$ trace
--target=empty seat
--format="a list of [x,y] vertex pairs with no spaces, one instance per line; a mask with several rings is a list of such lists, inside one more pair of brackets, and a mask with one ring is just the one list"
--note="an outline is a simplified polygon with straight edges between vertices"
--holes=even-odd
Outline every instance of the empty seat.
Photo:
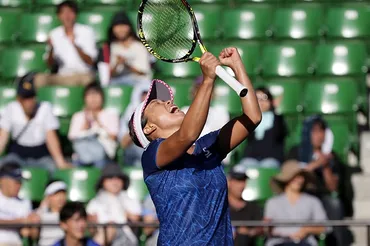
[[351,141],[350,142],[351,137],[350,128],[348,121],[347,121],[342,118],[327,118],[325,119],[328,123],[328,125],[332,131],[334,136],[333,150],[341,157],[346,157],[346,152],[347,154]]
[[35,0],[35,3],[40,6],[41,4],[41,6],[52,5],[57,5],[63,2],[65,0]]
[[130,10],[132,11],[128,11],[127,13],[132,25],[134,26],[132,27],[136,29],[137,24],[137,20],[138,12],[135,10]]
[[212,45],[210,46],[209,50],[216,56],[218,56],[222,50],[223,49],[230,46],[235,47],[237,48],[240,54],[243,61],[245,67],[249,75],[255,75],[258,71],[258,69],[260,61],[260,44],[256,42],[248,42],[242,41],[244,42],[229,42],[220,44]]
[[131,1],[125,0],[85,0],[84,2],[87,4],[106,5],[125,5]]
[[91,26],[94,30],[96,39],[97,42],[101,42],[107,39],[107,34],[114,12],[108,11],[89,11],[84,12],[81,12],[78,16],[78,22],[84,24]]
[[275,13],[273,24],[273,33],[274,37],[281,38],[290,38],[295,39],[312,38],[317,37],[323,20],[323,10],[322,6],[314,4],[307,5],[301,5],[297,6],[289,7],[278,8]]
[[340,42],[324,44],[321,44],[316,47],[315,68],[316,73],[320,75],[356,75],[363,74],[366,70],[366,60],[367,56],[365,44],[359,41],[350,41],[348,42]]
[[203,40],[210,39],[214,39],[218,37],[220,33],[219,22],[221,12],[219,7],[218,6],[210,5],[198,5],[193,8],[195,14],[200,32],[201,37]]
[[104,88],[105,102],[105,108],[109,110],[111,110],[118,114],[122,114],[129,104],[131,100],[132,87],[130,86],[109,86],[111,87]]
[[258,201],[263,202],[267,200],[268,198],[272,197],[273,193],[270,187],[270,182],[271,178],[279,172],[279,169],[265,168],[262,168],[258,169],[249,169],[247,170],[247,174],[249,178],[246,187],[243,192],[242,195],[243,199],[247,201]]
[[22,76],[30,71],[43,72],[47,70],[47,66],[45,61],[43,60],[43,56],[45,52],[45,47],[37,45],[38,46],[15,47],[11,47],[3,50],[0,59],[0,68],[2,76],[6,79],[10,79],[14,78],[18,76]]
[[189,106],[191,103],[192,98],[191,97],[191,88],[193,84],[193,79],[166,78],[164,81],[169,84],[171,88],[174,93],[174,103],[180,108],[184,107],[185,106]]
[[39,202],[43,199],[46,186],[48,182],[49,178],[47,170],[40,168],[23,168],[22,173],[23,179],[21,189],[19,195],[21,198],[30,200],[35,202]]
[[358,88],[356,82],[353,80],[345,78],[322,79],[324,80],[308,82],[305,88],[304,102],[304,107],[305,113],[309,114],[316,113],[331,114],[352,113],[356,108],[356,101],[358,93]]
[[0,10],[0,43],[8,43],[13,41],[19,27],[19,19],[20,13],[17,11],[8,10],[6,11],[4,10]]
[[50,102],[53,106],[53,112],[56,116],[63,117],[70,117],[76,112],[81,110],[83,106],[84,102],[83,95],[83,87],[73,87],[55,86],[53,87],[43,87],[38,90],[38,96],[39,100],[44,101]]
[[170,63],[162,61],[158,61],[156,64],[159,73],[165,77],[193,77],[201,75],[201,70],[199,64],[195,62],[177,63]]
[[326,32],[329,37],[354,38],[365,37],[370,37],[370,28],[369,30],[370,23],[370,6],[368,5],[358,7],[354,6],[348,7],[332,7],[328,9],[327,17],[326,22]]
[[223,37],[227,39],[247,39],[264,38],[266,37],[266,33],[270,26],[271,22],[272,11],[271,8],[265,5],[251,5],[249,6],[244,6],[239,8],[231,9],[227,9],[223,12],[222,29],[223,33]]
[[1,86],[0,89],[0,114],[2,111],[6,106],[9,102],[14,101],[16,97],[16,91],[14,87],[15,86]]
[[287,42],[280,44],[269,44],[263,48],[262,61],[263,76],[299,76],[308,75],[308,68],[310,67],[312,59],[313,47],[309,42],[300,42]]
[[226,83],[218,79],[218,80],[215,85],[214,92],[214,96],[212,102],[213,105],[218,106],[226,107],[228,111],[232,116],[236,116],[242,112],[242,108],[240,98]]
[[130,184],[127,191],[128,195],[131,199],[136,199],[141,201],[145,200],[144,199],[148,194],[149,193],[143,178],[143,171],[141,168],[133,167],[126,167],[122,169],[124,173],[129,176],[130,180]]
[[31,4],[32,0],[0,0],[0,7],[25,7]]
[[59,170],[55,171],[54,178],[60,180],[64,181],[67,185],[68,188],[67,193],[68,200],[72,201],[87,202],[95,197],[96,191],[96,184],[100,177],[100,170],[96,168],[73,168],[75,169]]
[[49,36],[51,30],[59,25],[59,22],[54,14],[48,13],[25,13],[21,16],[20,37],[21,41],[26,42],[46,42]]

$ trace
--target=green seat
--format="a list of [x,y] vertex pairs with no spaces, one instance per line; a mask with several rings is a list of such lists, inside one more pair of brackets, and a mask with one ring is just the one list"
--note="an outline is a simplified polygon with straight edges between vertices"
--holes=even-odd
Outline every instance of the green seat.
[[21,189],[19,195],[21,198],[26,199],[37,202],[39,202],[43,199],[44,195],[44,192],[47,185],[49,179],[49,175],[47,171],[47,170],[40,168],[23,168],[22,173],[23,178],[25,178],[22,183]]
[[314,38],[318,36],[320,28],[322,24],[323,16],[324,9],[320,5],[312,4],[307,5],[302,5],[290,7],[286,7],[278,8],[275,13],[273,24],[273,33],[274,37],[281,38],[301,39],[306,38]]
[[63,2],[65,0],[35,0],[35,3],[40,6],[57,5]]
[[170,63],[162,61],[157,61],[156,66],[157,66],[157,70],[160,75],[164,77],[194,77],[198,76],[202,74],[201,71],[200,66],[199,64],[195,62],[177,63]]
[[251,5],[233,9],[226,9],[223,13],[223,19],[222,23],[223,37],[227,39],[248,39],[265,38],[271,23],[272,12],[271,8],[265,5]]
[[128,5],[126,4],[130,2],[131,1],[125,0],[86,0],[83,2],[89,5],[91,4],[98,5]]
[[258,201],[263,202],[273,196],[273,193],[270,187],[270,182],[271,178],[279,172],[279,169],[265,168],[262,168],[258,169],[249,169],[247,170],[247,174],[249,178],[246,187],[243,192],[242,195],[243,199],[247,201]]
[[81,110],[83,106],[84,102],[83,95],[83,87],[72,87],[56,86],[54,87],[43,87],[38,90],[38,96],[39,100],[44,101],[50,102],[53,106],[53,112],[56,116],[63,117],[70,117],[76,112]]
[[165,82],[169,84],[171,88],[174,93],[174,103],[180,108],[190,105],[192,100],[191,95],[191,88],[193,84],[193,80],[191,79],[167,78],[168,79],[164,79]]
[[109,86],[111,87],[104,88],[105,102],[105,108],[111,110],[112,110],[119,114],[122,114],[129,104],[131,100],[132,87],[130,86]]
[[95,196],[96,192],[96,184],[100,177],[100,170],[96,168],[90,168],[78,168],[62,170],[57,170],[54,174],[54,178],[60,180],[64,181],[67,185],[68,188],[67,193],[68,200],[72,201],[87,202]]
[[45,53],[45,47],[38,45],[36,46],[16,47],[12,47],[3,50],[0,59],[0,72],[5,79],[12,79],[18,76],[22,76],[30,71],[43,72],[47,71],[47,63],[43,60],[43,56]]
[[59,22],[54,14],[44,13],[24,13],[21,18],[20,35],[20,40],[24,42],[46,42],[48,38],[50,31],[59,25]]
[[318,113],[327,114],[337,114],[350,113],[354,112],[357,108],[356,103],[358,93],[358,89],[357,85],[354,80],[349,79],[345,78],[333,78],[331,79],[324,79],[319,81],[321,82],[316,81],[308,82],[305,88],[304,103],[304,109],[306,114]]
[[[195,4],[193,5],[198,4],[207,4],[211,5],[220,4],[227,4],[228,2],[228,0],[189,0],[190,5]],[[194,7],[197,8],[197,6]]]
[[127,14],[131,22],[131,23],[136,30],[137,23],[137,19],[138,13],[136,10],[130,10],[132,11],[128,11]]
[[334,136],[333,150],[341,157],[345,157],[347,156],[342,154],[349,152],[348,151],[351,137],[350,136],[351,134],[349,124],[347,121],[342,118],[327,118],[326,120],[328,123],[328,125],[332,131]]
[[359,41],[350,41],[348,42],[340,42],[324,44],[321,44],[316,47],[315,70],[318,75],[358,75],[366,73],[366,59],[367,57],[365,44]]
[[127,191],[129,197],[133,199],[137,199],[138,200],[143,201],[144,199],[149,193],[143,178],[143,171],[141,168],[133,167],[123,167],[123,172],[128,175],[130,179],[130,183],[129,187]]
[[212,103],[212,105],[226,107],[230,114],[230,115],[234,116],[238,115],[242,112],[242,108],[240,98],[226,83],[220,80],[218,80],[215,85],[214,91],[214,95]]
[[227,43],[211,45],[209,49],[209,51],[213,53],[214,55],[218,56],[222,50],[226,47],[228,47],[232,46],[237,48],[240,54],[243,61],[245,67],[249,75],[253,75],[257,74],[260,61],[260,44],[256,42],[247,42],[243,41],[243,42],[239,41],[241,42],[227,42]]
[[274,97],[279,103],[276,109],[277,113],[286,115],[291,114],[296,114],[302,111],[303,107],[302,108],[303,84],[301,81],[294,79],[276,79],[267,81],[266,86]]
[[17,11],[13,11],[9,10],[5,11],[4,10],[0,10],[0,43],[8,43],[13,41],[19,27],[19,19],[20,13]]
[[77,21],[80,23],[85,24],[90,26],[94,29],[95,33],[95,37],[97,42],[101,42],[106,40],[107,38],[107,31],[110,25],[114,12],[108,11],[91,11],[87,12],[81,12],[78,16]]
[[262,57],[262,67],[264,76],[301,76],[308,75],[308,69],[311,64],[311,55],[313,51],[313,46],[308,42],[287,42],[280,44],[269,44],[264,47]]
[[368,4],[367,6],[355,7],[357,6],[345,7],[332,7],[328,9],[327,17],[326,22],[326,29],[328,37],[353,38],[366,37],[370,37],[370,28],[369,30],[370,22],[370,7]]
[[32,0],[0,0],[0,7],[23,7],[31,5]]
[[0,112],[5,108],[8,103],[15,100],[16,96],[16,91],[14,87],[15,86],[1,86],[0,89]]
[[221,12],[219,6],[211,5],[198,5],[193,8],[196,17],[202,40],[210,39],[214,39],[218,37],[220,33],[219,26],[219,20]]

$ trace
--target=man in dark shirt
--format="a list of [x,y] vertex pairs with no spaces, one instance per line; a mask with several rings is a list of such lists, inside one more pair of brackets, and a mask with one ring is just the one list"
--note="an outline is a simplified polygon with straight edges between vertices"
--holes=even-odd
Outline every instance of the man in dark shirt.
[[[255,202],[248,202],[243,200],[242,195],[244,189],[245,189],[248,177],[245,172],[244,168],[237,164],[231,171],[228,176],[228,198],[230,211],[231,221],[255,221],[262,220],[263,214],[261,207]],[[256,245],[256,238],[261,232],[260,228],[244,227],[239,227],[233,229],[234,239],[234,246],[249,246]]]

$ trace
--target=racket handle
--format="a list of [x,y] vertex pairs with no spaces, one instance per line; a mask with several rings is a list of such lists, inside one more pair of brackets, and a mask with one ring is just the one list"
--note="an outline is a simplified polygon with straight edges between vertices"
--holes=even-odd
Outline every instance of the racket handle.
[[219,65],[219,66],[216,67],[216,74],[226,83],[241,97],[245,97],[247,95],[248,91],[249,90],[245,87],[237,80],[226,71],[223,67]]

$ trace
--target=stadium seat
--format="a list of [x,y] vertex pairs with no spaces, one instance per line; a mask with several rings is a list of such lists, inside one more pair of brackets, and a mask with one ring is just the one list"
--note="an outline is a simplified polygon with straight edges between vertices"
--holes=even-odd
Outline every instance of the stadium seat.
[[211,39],[213,39],[212,40],[216,38],[220,35],[219,24],[219,20],[221,12],[219,6],[211,5],[198,5],[194,8],[194,12],[196,17],[202,40]]
[[348,7],[332,7],[328,9],[327,17],[326,22],[326,32],[328,37],[353,38],[370,37],[370,28],[369,30],[370,22],[370,5],[359,7],[354,6]]
[[81,12],[78,16],[78,22],[84,24],[91,26],[94,29],[95,33],[96,41],[99,42],[105,41],[107,38],[107,34],[114,12],[110,11],[92,11],[86,12],[88,11],[84,12]]
[[226,9],[223,13],[223,19],[222,23],[223,37],[227,39],[255,39],[266,38],[266,35],[271,23],[272,9],[265,5],[251,5],[233,9]]
[[19,195],[21,198],[30,200],[35,202],[39,202],[43,199],[46,186],[48,182],[49,178],[47,170],[40,168],[23,168],[22,173],[23,179],[24,177]]
[[38,90],[38,96],[39,100],[44,101],[50,102],[53,106],[53,112],[56,116],[61,117],[70,117],[76,112],[81,110],[83,106],[84,102],[83,95],[83,87],[72,87],[54,86],[52,87],[43,87]]
[[355,111],[357,107],[356,102],[358,93],[358,89],[357,85],[354,80],[349,79],[345,78],[330,78],[317,81],[308,82],[305,88],[304,103],[304,110],[305,114],[319,113],[326,114],[342,114],[351,113]]
[[37,46],[11,47],[3,50],[0,59],[0,72],[5,79],[12,79],[18,76],[22,76],[30,71],[43,72],[47,70],[47,66],[45,61],[43,60],[43,56],[45,52],[45,47],[38,45]]
[[350,41],[348,42],[340,42],[324,44],[321,44],[316,47],[315,68],[315,72],[319,75],[358,75],[366,73],[366,59],[367,57],[365,44],[359,41]]
[[125,0],[84,0],[84,4],[85,3],[89,5],[93,4],[98,5],[125,5],[129,2],[131,1]]
[[44,13],[24,13],[21,17],[20,36],[20,40],[24,42],[46,42],[48,38],[49,34],[51,30],[59,25],[59,22],[54,14]]
[[65,0],[35,0],[35,3],[39,6],[57,5],[64,1]]
[[109,86],[111,87],[104,88],[104,93],[105,97],[104,102],[105,100],[105,108],[109,110],[112,110],[121,115],[129,104],[131,100],[132,87],[130,86]]
[[235,116],[241,113],[242,109],[241,105],[240,98],[227,84],[219,79],[216,82],[214,90],[214,96],[212,101],[212,105],[226,107],[228,110],[231,116]]
[[89,167],[91,168],[78,168],[62,170],[57,170],[54,174],[54,178],[60,180],[64,181],[67,185],[68,189],[67,192],[68,200],[72,201],[87,202],[95,196],[96,192],[96,184],[100,177],[100,169]]
[[232,46],[237,48],[240,54],[246,69],[249,75],[253,75],[257,74],[260,60],[260,44],[257,42],[247,42],[244,41],[240,42],[231,42],[221,44],[211,45],[209,49],[213,54],[217,56],[225,47],[229,47]]
[[31,5],[32,0],[0,0],[0,7],[25,7]]
[[265,168],[261,168],[259,169],[249,169],[247,170],[247,174],[249,178],[246,187],[243,192],[242,195],[243,199],[247,201],[256,201],[263,202],[270,198],[273,194],[273,193],[270,187],[270,182],[271,178],[279,172],[279,169]]
[[16,11],[9,10],[5,11],[0,9],[0,43],[9,43],[13,41],[16,35],[17,31],[19,27],[19,20],[20,12]]
[[138,12],[135,10],[130,10],[132,11],[128,11],[127,13],[132,25],[134,25],[132,26],[136,29],[137,24],[137,20]]
[[322,24],[323,16],[324,9],[320,5],[312,4],[307,5],[301,5],[289,7],[278,8],[275,13],[273,24],[273,33],[274,37],[281,38],[301,39],[308,38],[314,38],[318,36],[320,28]]
[[141,168],[133,167],[124,167],[122,171],[128,175],[130,179],[130,183],[129,187],[127,191],[129,197],[133,199],[137,199],[141,201],[143,201],[146,196],[148,195],[148,191],[143,178],[143,171]]
[[271,76],[301,76],[308,75],[308,69],[311,64],[311,56],[313,52],[313,46],[308,42],[304,42],[298,41],[296,42],[287,42],[280,44],[269,44],[264,47],[262,57],[262,63],[263,75],[268,77]]
[[346,156],[344,153],[347,153],[348,151],[349,146],[351,142],[350,140],[351,138],[350,127],[347,121],[342,118],[336,118],[334,117],[332,118],[329,117],[325,119],[327,121],[328,125],[332,131],[334,136],[333,150],[342,158]]
[[192,98],[191,97],[191,88],[193,84],[193,79],[172,78],[167,78],[163,80],[170,85],[172,90],[174,93],[174,99],[175,97],[174,103],[180,108],[184,107],[185,106],[189,106],[191,103]]
[[171,63],[160,61],[159,60],[156,64],[158,72],[161,76],[168,77],[195,77],[201,75],[201,70],[199,64],[195,62],[179,63]]
[[15,86],[1,86],[0,89],[0,114],[2,111],[6,106],[9,102],[14,101],[16,97],[16,91],[14,87]]

